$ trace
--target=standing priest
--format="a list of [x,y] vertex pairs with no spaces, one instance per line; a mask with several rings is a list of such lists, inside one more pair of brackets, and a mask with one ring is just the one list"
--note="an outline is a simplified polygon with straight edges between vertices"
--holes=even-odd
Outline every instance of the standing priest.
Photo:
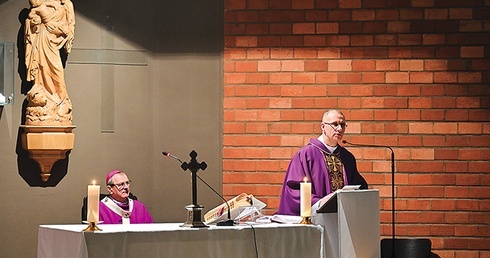
[[367,189],[368,185],[364,178],[360,175],[357,169],[356,160],[352,153],[338,144],[341,140],[344,134],[346,126],[345,117],[341,111],[332,109],[325,112],[321,124],[322,134],[317,138],[312,138],[308,144],[300,149],[293,157],[286,172],[279,208],[277,214],[286,215],[300,215],[300,183],[306,180],[312,182],[312,199],[313,209],[320,207],[323,203],[323,198],[329,194],[347,185],[361,185],[361,189]]

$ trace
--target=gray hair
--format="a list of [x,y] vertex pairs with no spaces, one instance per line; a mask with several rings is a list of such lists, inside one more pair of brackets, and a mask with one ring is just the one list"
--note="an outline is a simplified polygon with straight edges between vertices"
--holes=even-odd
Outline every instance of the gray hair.
[[326,111],[323,115],[322,120],[329,114],[332,112],[337,112],[341,114],[344,118],[345,120],[345,116],[340,110],[336,109],[330,109]]

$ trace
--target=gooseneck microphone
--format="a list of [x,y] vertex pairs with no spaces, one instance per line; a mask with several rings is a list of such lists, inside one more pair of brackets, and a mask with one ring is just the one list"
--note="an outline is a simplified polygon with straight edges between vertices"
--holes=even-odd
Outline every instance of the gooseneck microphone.
[[173,158],[177,160],[182,164],[184,162],[182,161],[177,157],[170,153],[171,152],[162,151],[162,154],[165,156]]
[[[234,225],[234,221],[231,218],[231,209],[229,205],[229,204],[224,197],[220,194],[212,187],[206,182],[198,175],[196,173],[197,178],[209,188],[217,195],[226,203],[228,212],[227,213],[227,220],[221,221],[215,224],[218,226],[232,226]],[[162,151],[162,154],[165,156],[170,157],[177,160],[182,164],[183,162],[176,156],[170,153],[171,152]]]
[[357,144],[349,142],[345,140],[342,140],[342,143],[347,144],[354,146],[365,147],[384,148],[388,148],[391,152],[391,164],[392,182],[392,186],[391,184],[392,190],[392,242],[392,256],[390,257],[395,257],[395,158],[393,149],[389,146],[378,145],[362,144]]
[[379,147],[386,148],[390,149],[392,153],[394,153],[392,148],[390,146],[378,145],[362,144],[358,144],[349,142],[345,140],[342,140],[342,143],[347,144],[354,146],[367,147]]

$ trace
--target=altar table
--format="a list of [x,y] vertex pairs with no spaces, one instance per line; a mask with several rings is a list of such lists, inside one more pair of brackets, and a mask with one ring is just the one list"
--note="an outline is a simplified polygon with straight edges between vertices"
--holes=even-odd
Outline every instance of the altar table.
[[38,258],[97,257],[193,257],[232,258],[237,257],[252,258],[323,257],[324,231],[323,226],[311,225],[285,224],[263,224],[227,226],[223,227],[211,226],[207,228],[194,228],[180,227],[181,223],[157,223],[153,224],[107,225],[101,224],[97,226],[103,231],[89,232],[82,232],[88,225],[40,225],[38,235]]

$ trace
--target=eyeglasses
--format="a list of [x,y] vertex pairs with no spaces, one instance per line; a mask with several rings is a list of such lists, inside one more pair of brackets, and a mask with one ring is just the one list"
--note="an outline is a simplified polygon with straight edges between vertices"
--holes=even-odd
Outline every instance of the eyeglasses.
[[331,123],[323,122],[321,123],[324,124],[329,125],[332,129],[336,130],[340,126],[343,131],[347,126],[345,122],[340,123],[336,122]]
[[128,181],[116,184],[110,184],[110,186],[115,186],[118,190],[122,190],[126,184],[129,188],[131,181],[132,180],[128,180]]

